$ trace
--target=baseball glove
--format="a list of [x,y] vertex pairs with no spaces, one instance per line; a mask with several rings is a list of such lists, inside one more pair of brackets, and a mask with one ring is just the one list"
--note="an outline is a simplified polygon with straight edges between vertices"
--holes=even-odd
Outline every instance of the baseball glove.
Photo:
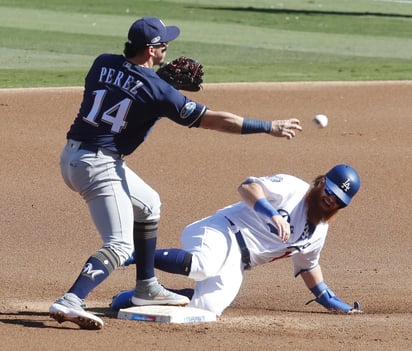
[[179,90],[195,91],[199,91],[203,82],[203,75],[204,73],[202,64],[199,61],[182,56],[161,66],[156,72],[161,78],[170,84],[174,87]]

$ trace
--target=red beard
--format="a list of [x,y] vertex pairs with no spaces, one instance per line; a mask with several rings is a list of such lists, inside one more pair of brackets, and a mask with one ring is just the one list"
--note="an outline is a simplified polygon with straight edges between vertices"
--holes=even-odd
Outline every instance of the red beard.
[[309,191],[306,197],[306,203],[308,207],[307,217],[310,222],[315,225],[319,224],[321,222],[327,222],[338,212],[339,208],[335,200],[326,194],[324,190],[324,183],[321,183],[316,186],[312,187]]

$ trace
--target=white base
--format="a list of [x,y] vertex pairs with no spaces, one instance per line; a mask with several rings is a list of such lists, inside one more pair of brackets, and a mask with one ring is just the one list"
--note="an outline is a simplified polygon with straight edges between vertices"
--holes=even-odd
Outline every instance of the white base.
[[147,321],[161,323],[191,323],[214,322],[216,321],[216,315],[209,311],[190,307],[168,306],[161,305],[159,306],[137,306],[118,310],[118,319],[142,321]]

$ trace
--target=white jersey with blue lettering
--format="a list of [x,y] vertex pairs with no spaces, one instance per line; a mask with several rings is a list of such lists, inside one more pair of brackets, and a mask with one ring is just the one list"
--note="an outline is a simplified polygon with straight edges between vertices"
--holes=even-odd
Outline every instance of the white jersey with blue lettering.
[[292,257],[295,275],[314,268],[318,265],[320,253],[324,245],[328,228],[328,223],[321,223],[315,226],[307,222],[307,206],[305,202],[305,196],[310,187],[308,183],[294,176],[283,174],[258,178],[250,177],[247,181],[261,184],[267,199],[278,212],[288,220],[291,230],[290,239],[284,243],[277,234],[277,230],[270,219],[256,212],[243,201],[224,208],[216,212],[229,219],[242,234],[246,245],[249,250],[252,267],[286,257]]
[[192,261],[189,277],[197,281],[194,290],[189,306],[208,310],[220,315],[230,305],[237,295],[243,280],[245,265],[236,233],[240,232],[243,238],[250,255],[250,267],[288,257],[293,260],[295,277],[302,272],[315,268],[319,262],[320,253],[324,245],[329,224],[321,223],[315,226],[307,222],[307,206],[305,202],[306,194],[310,188],[309,184],[293,176],[282,174],[273,176],[263,177],[249,177],[245,182],[254,182],[261,185],[268,201],[288,220],[291,230],[291,236],[286,243],[279,238],[276,228],[267,217],[257,213],[243,201],[234,204],[219,210],[213,215],[188,225],[182,232],[182,248],[192,254]]

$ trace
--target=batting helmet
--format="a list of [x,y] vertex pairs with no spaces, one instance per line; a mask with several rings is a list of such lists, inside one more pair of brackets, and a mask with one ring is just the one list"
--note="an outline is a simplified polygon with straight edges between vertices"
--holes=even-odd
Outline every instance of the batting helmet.
[[358,173],[351,167],[345,164],[339,164],[331,169],[326,175],[326,184],[329,189],[347,206],[351,201],[353,197],[358,191],[360,187],[360,178]]

